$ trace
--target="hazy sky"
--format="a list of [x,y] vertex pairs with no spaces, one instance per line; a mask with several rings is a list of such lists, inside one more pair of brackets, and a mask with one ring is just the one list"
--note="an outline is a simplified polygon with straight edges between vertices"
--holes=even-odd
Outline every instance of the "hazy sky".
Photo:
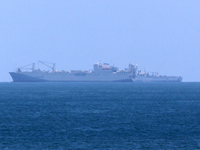
[[13,81],[7,72],[13,71],[18,67],[41,60],[49,62],[55,62],[58,70],[70,70],[75,69],[88,70],[92,69],[94,63],[99,61],[113,64],[123,70],[130,63],[138,64],[141,69],[146,69],[146,71],[154,71],[164,75],[179,75],[183,76],[184,81],[200,81],[200,0],[56,0],[0,0],[0,81]]

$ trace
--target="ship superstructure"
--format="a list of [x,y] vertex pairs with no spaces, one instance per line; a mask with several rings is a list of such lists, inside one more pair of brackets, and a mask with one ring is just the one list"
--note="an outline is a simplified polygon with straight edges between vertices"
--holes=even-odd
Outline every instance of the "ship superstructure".
[[69,72],[67,71],[56,71],[54,63],[52,67],[43,62],[40,61],[40,63],[44,64],[52,69],[52,71],[43,71],[39,69],[35,69],[35,65],[33,62],[32,66],[31,71],[23,71],[23,67],[19,68],[18,68],[16,72],[10,72],[10,74],[14,82],[132,82],[136,76],[135,67],[133,64],[129,64],[129,68],[128,69],[120,70],[116,67],[115,66],[111,66],[107,63],[102,63],[104,64],[99,63],[99,62],[93,65],[93,71],[89,71],[73,70]]

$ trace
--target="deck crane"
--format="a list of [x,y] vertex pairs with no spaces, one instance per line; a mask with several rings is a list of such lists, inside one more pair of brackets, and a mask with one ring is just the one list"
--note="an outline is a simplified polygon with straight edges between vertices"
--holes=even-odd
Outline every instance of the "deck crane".
[[[35,71],[35,63],[31,63],[33,64],[27,64],[29,65],[22,66],[16,69],[19,71],[17,72],[21,72],[21,69],[26,69],[30,70]],[[26,68],[30,66],[31,66],[33,67],[30,68]]]
[[[51,63],[40,61],[38,62],[52,69],[52,72],[56,72],[55,65],[55,63]],[[50,64],[52,64],[54,66],[47,65]],[[47,63],[48,63],[49,64],[47,64]]]

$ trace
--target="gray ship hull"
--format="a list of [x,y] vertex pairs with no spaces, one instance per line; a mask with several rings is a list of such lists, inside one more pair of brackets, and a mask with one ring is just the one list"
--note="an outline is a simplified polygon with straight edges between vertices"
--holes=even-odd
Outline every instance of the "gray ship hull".
[[13,82],[133,82],[132,79],[132,74],[130,73],[121,73],[103,74],[97,74],[93,73],[83,74],[62,73],[33,73],[25,72],[21,73],[17,72],[10,72],[10,74],[13,80]]
[[13,80],[13,82],[48,82],[46,80],[37,78],[35,77],[28,76],[21,73],[11,72],[10,73],[10,74]]

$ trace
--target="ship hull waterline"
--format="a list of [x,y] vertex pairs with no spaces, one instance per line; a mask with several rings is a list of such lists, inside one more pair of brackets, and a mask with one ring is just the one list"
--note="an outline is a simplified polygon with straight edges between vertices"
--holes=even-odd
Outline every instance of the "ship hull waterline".
[[84,76],[84,77],[72,75],[62,75],[55,74],[49,75],[46,77],[45,75],[41,74],[30,76],[32,75],[27,75],[24,73],[9,72],[13,80],[13,82],[133,82],[133,80],[131,76],[131,74],[118,76],[119,75],[114,75],[109,78],[108,77],[107,75],[104,76],[100,75],[95,77],[94,75],[90,75],[87,77]]

